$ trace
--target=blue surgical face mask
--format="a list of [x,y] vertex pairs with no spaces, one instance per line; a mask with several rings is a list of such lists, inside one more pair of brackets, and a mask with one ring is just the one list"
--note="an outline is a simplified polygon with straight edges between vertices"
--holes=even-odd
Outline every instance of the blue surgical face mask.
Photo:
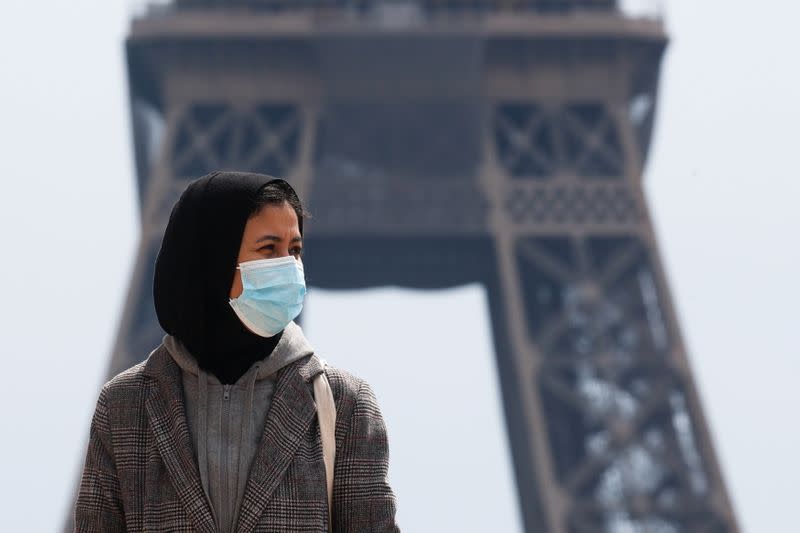
[[239,264],[238,268],[241,274],[243,290],[240,296],[229,300],[230,304],[242,323],[255,333],[264,337],[271,337],[281,331],[301,312],[306,291],[303,264],[292,256],[278,258],[248,261]]

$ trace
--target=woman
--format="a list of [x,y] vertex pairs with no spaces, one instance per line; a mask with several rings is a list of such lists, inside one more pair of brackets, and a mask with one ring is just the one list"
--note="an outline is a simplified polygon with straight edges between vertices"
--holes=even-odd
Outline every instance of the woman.
[[[305,287],[301,255],[304,211],[296,193],[286,181],[257,174],[215,172],[191,183],[173,208],[156,263],[154,282],[154,301],[159,322],[167,335],[146,360],[114,377],[102,388],[91,424],[89,444],[76,507],[76,532],[87,533],[174,531],[223,532],[397,532],[394,495],[387,482],[388,446],[385,426],[373,392],[365,381],[332,366],[324,366],[293,319],[300,313]],[[332,397],[330,427],[323,423],[324,391]],[[330,507],[326,465],[333,469],[332,500]]]

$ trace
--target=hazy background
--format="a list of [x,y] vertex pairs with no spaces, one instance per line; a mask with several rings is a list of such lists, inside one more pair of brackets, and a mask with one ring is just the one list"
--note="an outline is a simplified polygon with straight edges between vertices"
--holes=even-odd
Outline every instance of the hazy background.
[[[797,169],[800,79],[798,66],[800,5],[789,0],[676,0],[666,3],[671,42],[663,70],[660,105],[646,187],[673,295],[713,435],[743,530],[752,533],[796,532],[796,499],[800,477],[798,316],[800,256],[796,234],[800,227],[800,174]],[[0,151],[3,175],[0,196],[0,351],[2,358],[0,469],[0,531],[55,531],[62,523],[86,446],[89,418],[102,383],[133,263],[138,228],[122,43],[132,3],[108,0],[48,1],[4,0],[0,38]],[[496,384],[483,290],[474,286],[426,294],[387,288],[347,293],[310,290],[304,329],[325,358],[370,380],[384,409],[392,448],[391,481],[397,486],[400,525],[409,532],[459,530],[425,496],[441,491],[420,474],[457,477],[472,485],[443,504],[445,509],[474,508],[480,496],[490,496],[473,527],[485,516],[501,514],[508,521],[494,531],[514,531],[519,522]],[[459,436],[470,440],[467,448],[449,462],[398,468],[419,456],[412,432],[433,430],[434,413],[413,418],[400,416],[395,406],[409,397],[398,383],[417,377],[419,365],[428,365],[447,385],[441,393]],[[354,353],[346,335],[349,327],[365,327],[378,347],[367,353]],[[418,319],[419,341],[392,321],[406,322],[410,312]],[[461,402],[452,396],[462,381],[475,393]],[[437,358],[424,360],[413,350],[422,342]],[[475,481],[458,463],[471,457]],[[420,400],[412,398],[407,409],[422,409]]]

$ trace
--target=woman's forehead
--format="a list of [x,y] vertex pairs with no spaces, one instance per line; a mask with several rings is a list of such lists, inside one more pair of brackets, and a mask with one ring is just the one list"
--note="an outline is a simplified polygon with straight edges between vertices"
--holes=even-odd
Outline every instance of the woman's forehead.
[[284,202],[283,204],[270,204],[266,205],[258,212],[249,218],[246,224],[245,231],[245,236],[257,238],[256,234],[267,232],[272,232],[278,234],[293,234],[300,235],[297,215],[294,210],[288,203]]

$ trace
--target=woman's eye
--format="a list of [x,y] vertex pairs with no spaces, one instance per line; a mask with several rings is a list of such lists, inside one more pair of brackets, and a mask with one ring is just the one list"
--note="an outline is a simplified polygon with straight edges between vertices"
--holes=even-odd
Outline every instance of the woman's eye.
[[289,252],[296,256],[298,256],[302,254],[302,248],[294,248]]

